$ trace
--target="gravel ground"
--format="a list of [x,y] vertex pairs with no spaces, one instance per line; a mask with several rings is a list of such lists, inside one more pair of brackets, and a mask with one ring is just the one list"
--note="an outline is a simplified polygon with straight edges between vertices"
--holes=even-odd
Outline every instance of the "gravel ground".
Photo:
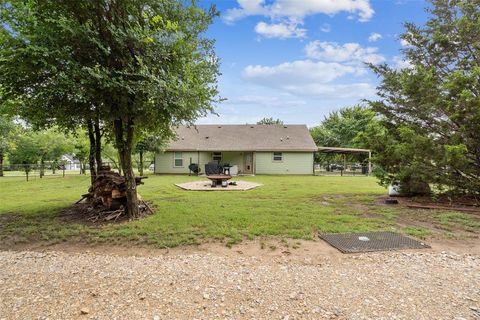
[[150,256],[127,256],[86,253],[16,251],[2,251],[0,255],[0,319],[269,319],[480,319],[480,255],[425,251],[347,255],[336,258],[327,256],[314,260],[294,261],[248,256],[231,256],[202,253]]

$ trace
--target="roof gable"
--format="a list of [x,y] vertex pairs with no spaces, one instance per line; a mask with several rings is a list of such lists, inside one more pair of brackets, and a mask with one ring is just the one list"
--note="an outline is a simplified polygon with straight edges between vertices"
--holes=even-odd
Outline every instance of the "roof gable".
[[305,125],[198,125],[193,127],[179,126],[176,130],[177,138],[169,143],[165,149],[167,151],[305,151],[312,152],[318,150],[312,138],[308,129]]

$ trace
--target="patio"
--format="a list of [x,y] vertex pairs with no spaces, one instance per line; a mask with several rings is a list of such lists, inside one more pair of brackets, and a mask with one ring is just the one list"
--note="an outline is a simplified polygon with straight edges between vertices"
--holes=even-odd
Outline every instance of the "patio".
[[253,189],[262,185],[257,183],[252,182],[242,181],[234,181],[237,183],[234,185],[230,185],[230,184],[226,187],[219,186],[215,187],[212,187],[212,181],[191,181],[193,182],[182,183],[178,183],[174,185],[184,190],[197,191],[244,191]]

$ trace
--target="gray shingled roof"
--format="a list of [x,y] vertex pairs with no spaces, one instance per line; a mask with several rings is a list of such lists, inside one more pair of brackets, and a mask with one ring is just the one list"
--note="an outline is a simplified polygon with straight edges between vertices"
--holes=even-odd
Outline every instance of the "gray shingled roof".
[[312,138],[308,129],[305,125],[198,125],[194,127],[179,126],[176,130],[177,138],[169,143],[165,149],[167,151],[307,151],[312,152],[318,150]]

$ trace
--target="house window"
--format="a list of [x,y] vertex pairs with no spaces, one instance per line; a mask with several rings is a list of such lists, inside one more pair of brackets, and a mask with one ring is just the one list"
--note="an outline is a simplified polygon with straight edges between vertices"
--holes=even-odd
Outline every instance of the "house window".
[[222,153],[220,152],[214,152],[213,151],[212,156],[213,161],[219,161],[219,163],[222,159]]
[[183,156],[182,152],[174,152],[174,167],[183,167]]
[[278,162],[282,162],[283,160],[283,156],[282,152],[274,152],[273,155],[273,161]]

